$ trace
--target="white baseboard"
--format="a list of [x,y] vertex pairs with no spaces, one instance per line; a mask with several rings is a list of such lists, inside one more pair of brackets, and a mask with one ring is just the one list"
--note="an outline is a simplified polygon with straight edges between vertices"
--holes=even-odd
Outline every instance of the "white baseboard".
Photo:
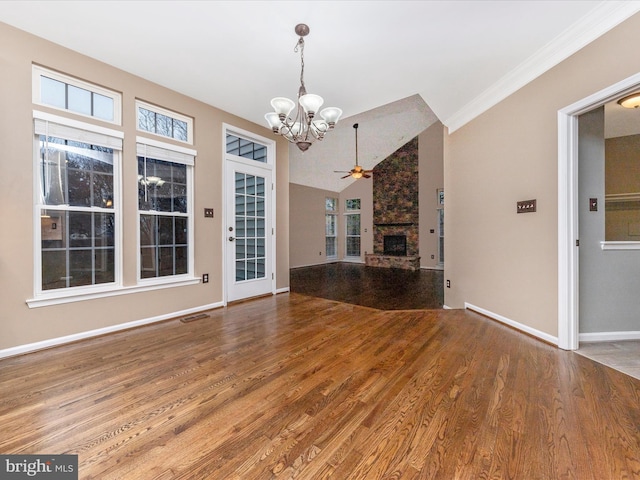
[[141,326],[191,314],[222,307],[224,306],[224,302],[220,302],[206,305],[140,320],[125,323],[65,336],[13,347],[6,349],[0,350],[0,358],[4,358],[23,354],[85,339],[106,334]]
[[448,310],[453,308],[446,305],[443,305],[443,309]]
[[496,320],[507,325],[541,339],[549,343],[556,345],[558,345],[558,338],[508,318],[495,313],[465,302],[465,308],[476,312]]
[[583,333],[579,333],[579,342],[583,342],[587,343],[592,342],[617,341],[634,340],[640,340],[640,331],[620,331],[616,332],[605,332]]
[[286,293],[290,292],[290,288],[288,287],[282,287],[284,288],[276,289],[275,294],[278,295],[276,294]]

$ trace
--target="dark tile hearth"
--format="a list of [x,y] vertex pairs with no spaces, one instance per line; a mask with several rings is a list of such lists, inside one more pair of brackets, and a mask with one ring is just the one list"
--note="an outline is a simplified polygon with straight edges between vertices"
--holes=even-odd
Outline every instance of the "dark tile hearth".
[[441,309],[444,301],[443,270],[422,270],[414,271],[391,268],[379,268],[349,263],[333,263],[329,264],[290,269],[290,291],[296,293],[348,303],[383,310]]

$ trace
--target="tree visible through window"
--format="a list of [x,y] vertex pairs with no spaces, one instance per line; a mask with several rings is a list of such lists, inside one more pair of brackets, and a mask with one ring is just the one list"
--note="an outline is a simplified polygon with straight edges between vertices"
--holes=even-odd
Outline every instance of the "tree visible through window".
[[46,290],[111,283],[115,281],[115,253],[114,164],[116,160],[113,149],[66,139],[39,135],[40,154],[39,171],[40,186],[41,260],[41,290]]
[[325,200],[325,208],[326,212],[325,217],[325,249],[327,258],[333,258],[337,257],[337,199],[327,197]]

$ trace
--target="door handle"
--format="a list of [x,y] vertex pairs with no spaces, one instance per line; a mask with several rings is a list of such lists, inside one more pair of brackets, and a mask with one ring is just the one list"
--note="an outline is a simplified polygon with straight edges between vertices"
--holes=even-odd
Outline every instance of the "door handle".
[[227,239],[230,241],[234,241],[236,239],[232,236],[231,236]]

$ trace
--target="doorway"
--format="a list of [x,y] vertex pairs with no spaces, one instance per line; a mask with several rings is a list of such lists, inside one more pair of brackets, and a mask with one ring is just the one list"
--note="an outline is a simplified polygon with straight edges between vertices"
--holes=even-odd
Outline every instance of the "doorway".
[[594,110],[618,98],[637,90],[640,86],[640,73],[639,73],[566,107],[558,112],[558,140],[559,144],[558,159],[558,296],[558,347],[568,350],[578,350],[579,342],[579,247],[580,243],[579,216],[580,201],[578,196],[579,170],[578,154],[579,150],[579,116]]
[[274,142],[240,130],[227,127],[224,132],[226,140],[225,153],[225,226],[224,230],[225,258],[225,302],[235,301],[257,296],[275,293],[275,256],[274,203],[275,187],[273,183],[274,157],[275,146]]

